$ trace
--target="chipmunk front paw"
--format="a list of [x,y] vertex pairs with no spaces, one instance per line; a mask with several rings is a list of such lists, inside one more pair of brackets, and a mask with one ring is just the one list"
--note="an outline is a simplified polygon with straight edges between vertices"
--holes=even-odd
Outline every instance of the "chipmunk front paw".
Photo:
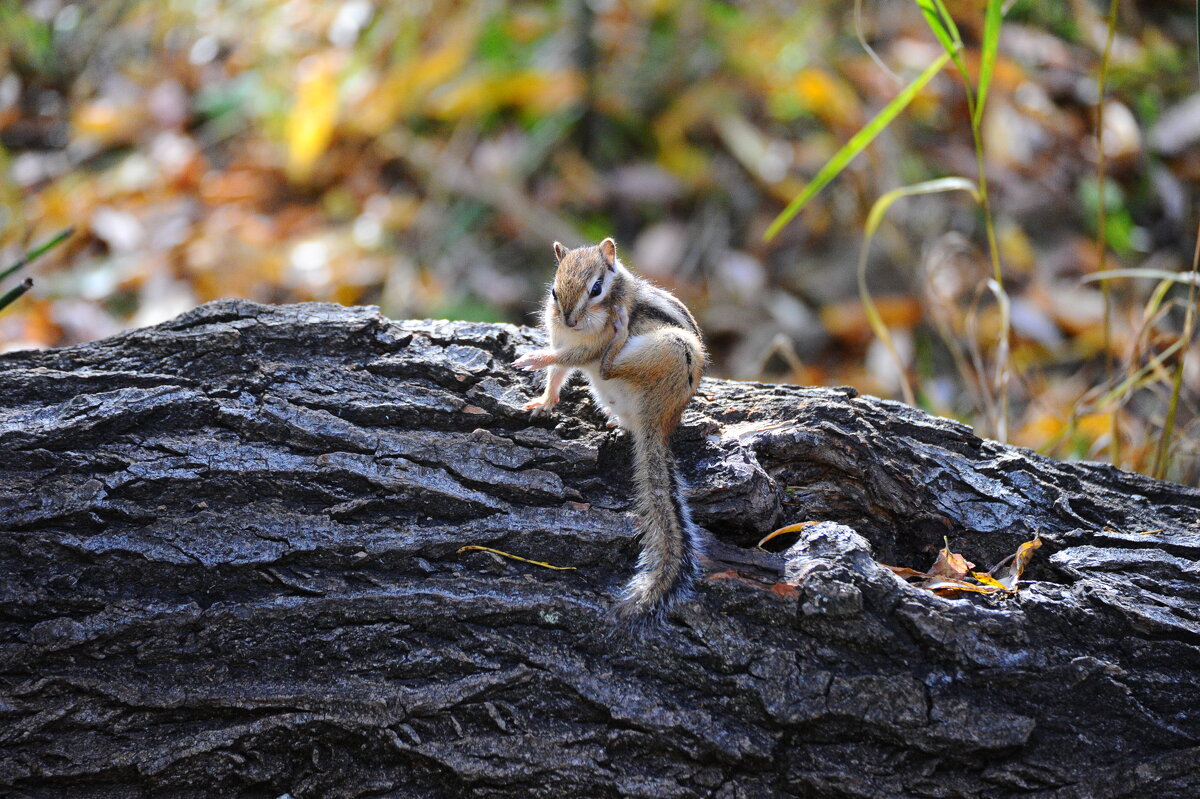
[[513,362],[515,368],[531,371],[547,368],[555,363],[555,351],[547,349],[539,349],[525,355]]

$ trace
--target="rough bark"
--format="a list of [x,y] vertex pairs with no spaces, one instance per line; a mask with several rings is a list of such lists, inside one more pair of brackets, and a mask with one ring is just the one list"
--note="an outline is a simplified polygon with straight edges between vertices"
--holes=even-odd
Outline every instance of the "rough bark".
[[[536,422],[520,409],[535,387],[506,364],[537,339],[530,330],[490,324],[388,321],[372,309],[219,301],[165,324],[78,347],[0,357],[0,784],[9,796],[491,796],[1188,797],[1200,794],[1200,533],[1200,492],[1097,464],[1062,463],[976,437],[967,426],[848,391],[706,380],[675,441],[697,518],[712,537],[708,578],[663,629],[638,639],[615,628],[609,612],[638,552],[629,506],[628,438],[607,430],[580,387],[568,387],[559,414]],[[1038,532],[1044,542],[1017,597],[944,599],[903,583],[875,561],[925,568],[943,542],[986,567]],[[817,519],[785,553],[761,552],[753,543],[778,525]],[[576,570],[558,571],[459,547],[481,545]]]

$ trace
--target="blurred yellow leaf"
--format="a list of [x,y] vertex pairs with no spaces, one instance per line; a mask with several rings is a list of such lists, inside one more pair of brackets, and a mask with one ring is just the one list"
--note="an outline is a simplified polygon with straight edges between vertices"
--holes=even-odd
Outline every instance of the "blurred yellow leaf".
[[449,121],[485,114],[496,107],[498,99],[495,92],[495,82],[489,77],[479,73],[462,78],[453,86],[436,93],[428,99],[427,108],[430,116]]
[[118,105],[111,100],[101,99],[83,104],[72,116],[72,126],[75,134],[83,138],[92,139],[108,147],[132,142],[142,128],[144,120],[138,108],[128,105]]
[[1037,255],[1030,240],[1021,228],[1014,224],[1001,224],[997,229],[998,242],[1004,262],[1010,270],[1023,274],[1028,274],[1032,271],[1036,264]]
[[287,147],[287,174],[291,180],[301,182],[308,179],[317,160],[325,151],[332,140],[338,112],[337,76],[338,66],[336,54],[328,53],[306,58],[298,67],[295,103],[287,121],[285,134]]
[[578,73],[568,70],[553,72],[532,69],[517,72],[500,80],[496,88],[497,95],[504,103],[537,113],[553,113],[577,101],[583,93],[583,82]]
[[1093,442],[1101,437],[1110,433],[1112,428],[1112,418],[1110,413],[1095,413],[1083,415],[1077,419],[1077,429],[1088,441]]
[[[1112,420],[1110,413],[1095,413],[1079,415],[1073,419],[1068,415],[1057,411],[1052,410],[1041,412],[1033,416],[1020,427],[1013,435],[1014,442],[1022,446],[1037,447],[1056,441],[1065,436],[1070,435],[1070,443],[1074,446],[1081,442],[1090,445],[1103,436],[1107,436],[1111,431]],[[1073,425],[1073,429],[1068,429],[1068,425]]]
[[855,93],[845,81],[820,68],[808,67],[798,73],[792,87],[801,106],[831,126],[848,127],[859,127],[861,123],[861,106]]
[[688,133],[704,122],[713,118],[714,113],[728,106],[729,99],[720,87],[712,84],[700,83],[675,99],[653,124],[659,147],[659,161],[664,168],[690,181],[699,182],[707,172],[711,160],[705,151],[691,144],[688,139]]

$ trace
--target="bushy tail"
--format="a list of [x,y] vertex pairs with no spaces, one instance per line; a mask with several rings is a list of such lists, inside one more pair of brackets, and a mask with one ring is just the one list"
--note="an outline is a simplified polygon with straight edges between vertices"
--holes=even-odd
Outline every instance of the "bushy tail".
[[665,435],[651,429],[641,428],[633,432],[634,454],[634,476],[637,518],[642,534],[642,545],[636,574],[625,587],[618,613],[627,620],[658,619],[676,602],[689,597],[699,573],[703,545],[691,519],[686,500],[686,491]]

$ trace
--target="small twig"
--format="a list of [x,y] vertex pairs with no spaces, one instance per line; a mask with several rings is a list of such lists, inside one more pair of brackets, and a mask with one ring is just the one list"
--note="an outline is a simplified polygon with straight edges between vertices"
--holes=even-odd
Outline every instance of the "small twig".
[[2,310],[32,288],[33,282],[31,278],[26,278],[23,282],[0,297],[0,310]]
[[468,551],[480,551],[487,552],[515,560],[531,564],[554,570],[577,570],[577,567],[571,566],[557,566],[529,559],[489,547],[474,545],[468,545],[458,549],[456,555]]

